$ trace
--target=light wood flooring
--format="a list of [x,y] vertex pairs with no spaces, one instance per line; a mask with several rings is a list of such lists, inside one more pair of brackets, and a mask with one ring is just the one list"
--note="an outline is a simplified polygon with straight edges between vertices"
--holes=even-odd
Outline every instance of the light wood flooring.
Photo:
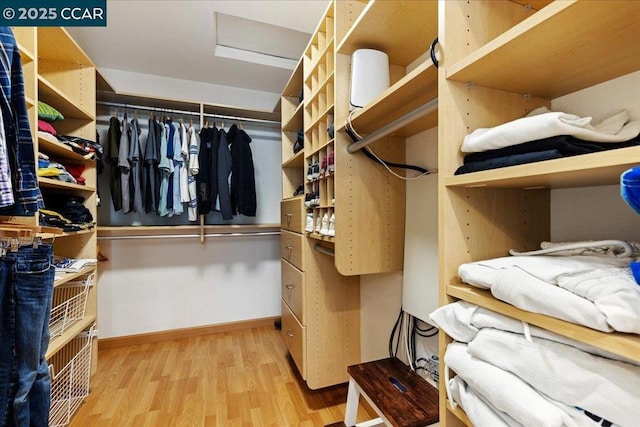
[[[308,389],[296,371],[278,332],[272,326],[204,336],[100,351],[98,369],[92,379],[91,393],[72,420],[71,427],[102,426],[279,426],[323,426],[343,420],[346,398],[346,385],[315,391]],[[373,417],[373,413],[362,407],[358,412],[363,421]]]

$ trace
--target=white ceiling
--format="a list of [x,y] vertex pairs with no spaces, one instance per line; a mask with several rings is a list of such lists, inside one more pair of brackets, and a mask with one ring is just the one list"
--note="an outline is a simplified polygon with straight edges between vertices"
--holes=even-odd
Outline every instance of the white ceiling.
[[[178,1],[166,0],[107,0],[107,27],[82,27],[68,28],[69,32],[100,69],[118,70],[183,80],[279,94],[293,71],[234,59],[221,58],[214,55],[217,33],[221,44],[299,59],[329,0],[221,0],[211,1],[189,0]],[[216,12],[219,25],[216,30]]]

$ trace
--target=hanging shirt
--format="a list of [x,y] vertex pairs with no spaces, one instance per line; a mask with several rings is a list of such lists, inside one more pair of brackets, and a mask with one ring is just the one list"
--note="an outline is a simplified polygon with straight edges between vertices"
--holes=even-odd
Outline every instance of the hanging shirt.
[[210,179],[211,161],[214,129],[206,127],[201,129],[200,134],[200,141],[198,163],[199,172],[196,178],[198,199],[197,203],[198,209],[198,213],[202,215],[210,212],[211,208],[210,187],[211,183]]
[[131,199],[130,178],[131,180],[129,157],[129,140],[130,134],[129,127],[129,123],[127,119],[127,114],[125,113],[123,117],[121,137],[119,147],[118,166],[120,170],[121,180],[122,208],[122,212],[126,214],[131,211],[132,206]]
[[182,163],[180,170],[180,186],[181,202],[185,203],[189,203],[188,177],[189,173],[189,143],[190,143],[187,129],[185,125],[181,122],[180,127],[181,153]]
[[179,125],[176,123],[172,123],[173,135],[174,159],[173,157],[174,170],[172,178],[172,195],[173,201],[172,206],[173,210],[172,214],[179,215],[183,213],[184,211],[181,198],[181,187],[180,178],[181,170],[183,167],[183,160],[181,152],[181,134]]
[[144,209],[146,213],[157,212],[157,207],[156,192],[155,188],[157,184],[155,172],[159,160],[157,156],[155,122],[156,121],[149,117],[148,126],[148,133],[144,152],[143,175],[142,183],[143,191],[143,199]]
[[231,201],[233,214],[238,213],[247,216],[256,216],[256,207],[257,209],[254,167],[250,145],[251,139],[245,131],[234,125],[229,129],[228,138],[231,145],[232,164],[231,187]]
[[198,216],[198,200],[197,181],[196,177],[199,172],[199,147],[200,143],[198,134],[193,127],[190,127],[188,131],[189,146],[188,179],[188,192],[189,196],[188,213],[188,219],[191,221],[196,221]]
[[34,144],[32,138],[28,114],[25,101],[24,84],[20,54],[11,27],[0,27],[0,112],[3,118],[3,126],[6,139],[6,146],[8,151],[12,185],[15,203],[0,210],[1,215],[31,216],[44,206],[41,193],[37,181],[35,170]]
[[133,195],[132,208],[134,212],[142,212],[143,210],[141,177],[142,179],[142,166],[141,168],[142,159],[140,139],[141,131],[138,121],[135,117],[131,122],[130,133],[130,141],[129,160],[131,167],[131,185],[132,183],[131,194]]
[[158,214],[161,216],[166,216],[170,213],[170,209],[168,207],[168,192],[170,180],[169,181],[170,176],[173,171],[173,161],[167,158],[167,149],[168,141],[167,139],[169,126],[165,124],[162,128],[160,144],[160,162],[158,166],[160,174],[160,184],[159,199]]
[[4,207],[12,205],[15,203],[12,186],[10,165],[7,150],[7,144],[2,115],[0,113],[0,207]]
[[118,166],[119,151],[119,147],[121,135],[120,124],[119,120],[115,117],[110,118],[107,140],[108,138],[106,149],[106,160],[110,167],[110,190],[114,211],[120,211],[122,208],[122,195],[120,170]]
[[217,183],[220,211],[224,220],[229,220],[233,219],[233,216],[230,193],[230,176],[232,169],[232,157],[227,143],[226,132],[220,129],[219,133],[220,137],[218,151],[218,183]]

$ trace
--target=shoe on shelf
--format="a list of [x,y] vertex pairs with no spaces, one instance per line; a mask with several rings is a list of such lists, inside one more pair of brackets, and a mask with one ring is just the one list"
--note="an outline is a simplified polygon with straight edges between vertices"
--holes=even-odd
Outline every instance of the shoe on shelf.
[[327,235],[331,237],[335,237],[335,215],[333,212],[329,219],[329,226]]
[[315,232],[316,233],[320,234],[322,229],[321,219],[318,217],[316,217]]
[[311,181],[313,178],[313,164],[309,164],[307,171],[307,173],[306,177],[308,181]]
[[320,193],[318,192],[316,192],[313,200],[312,205],[316,206],[320,206]]
[[313,226],[313,214],[311,213],[307,213],[306,216],[306,220],[305,231],[310,233],[313,232],[314,227]]
[[305,200],[304,205],[305,203],[305,207],[310,208],[312,207],[312,201],[314,197],[314,195],[313,193],[309,193],[305,195]]
[[298,186],[293,194],[294,197],[299,196],[304,194],[304,185],[302,184]]
[[334,161],[334,153],[333,151],[328,154],[327,166],[327,170],[329,173],[333,173],[335,168]]
[[320,233],[322,235],[327,236],[329,232],[329,217],[327,213],[325,213],[322,218]]
[[311,166],[313,166],[312,175],[312,179],[318,179],[320,176],[320,167],[318,162],[316,162]]
[[327,172],[327,156],[323,157],[321,161],[320,172],[320,176],[323,177]]

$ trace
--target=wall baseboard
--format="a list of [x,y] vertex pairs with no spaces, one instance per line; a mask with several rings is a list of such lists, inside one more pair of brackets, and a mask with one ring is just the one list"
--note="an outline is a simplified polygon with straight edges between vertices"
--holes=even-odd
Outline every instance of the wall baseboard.
[[98,339],[98,351],[103,350],[165,341],[213,334],[253,328],[273,326],[275,321],[280,321],[280,316],[275,317],[271,317],[219,324],[177,329],[117,337],[110,338]]

